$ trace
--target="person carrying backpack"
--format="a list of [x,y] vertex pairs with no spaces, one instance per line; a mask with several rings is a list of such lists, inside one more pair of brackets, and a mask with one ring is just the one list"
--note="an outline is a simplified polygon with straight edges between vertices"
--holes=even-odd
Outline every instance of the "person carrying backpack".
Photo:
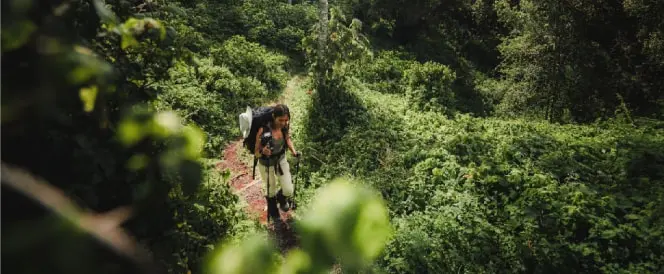
[[[268,215],[274,218],[280,216],[276,204],[284,211],[288,211],[290,207],[289,201],[294,192],[294,188],[290,171],[290,167],[285,155],[287,148],[294,156],[299,157],[299,153],[295,149],[288,130],[289,126],[290,114],[288,107],[282,104],[278,104],[272,108],[272,112],[271,119],[265,125],[258,128],[254,148],[254,154],[258,161],[259,173],[263,182],[267,182],[267,190]],[[281,189],[276,191],[277,180]]]

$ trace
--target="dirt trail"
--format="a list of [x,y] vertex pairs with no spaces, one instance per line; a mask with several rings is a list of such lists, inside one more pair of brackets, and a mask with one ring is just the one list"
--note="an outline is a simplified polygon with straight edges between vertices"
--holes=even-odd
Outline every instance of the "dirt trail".
[[[290,249],[297,246],[298,242],[298,238],[294,231],[292,224],[293,220],[291,214],[293,210],[286,212],[280,211],[281,219],[272,221],[268,226],[267,221],[267,205],[265,197],[265,183],[261,181],[258,169],[256,170],[255,179],[252,178],[253,166],[245,164],[244,157],[251,157],[242,145],[242,137],[225,147],[223,151],[223,160],[217,164],[217,169],[222,170],[228,169],[231,173],[231,178],[229,183],[236,194],[240,196],[247,204],[246,211],[252,217],[258,219],[260,223],[267,226],[270,235],[272,236],[280,251],[284,254]],[[294,90],[301,82],[304,77],[298,76],[294,76],[288,83],[281,97],[275,102],[268,103],[268,104],[279,103],[285,103],[292,95]],[[294,178],[296,176],[295,172],[294,163],[291,162],[291,172]]]

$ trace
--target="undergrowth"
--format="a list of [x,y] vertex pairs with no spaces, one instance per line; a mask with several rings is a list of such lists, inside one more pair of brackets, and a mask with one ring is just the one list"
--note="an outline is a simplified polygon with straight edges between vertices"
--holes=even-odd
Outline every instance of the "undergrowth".
[[[664,262],[664,214],[664,206],[656,202],[664,198],[664,133],[651,122],[633,125],[615,120],[586,125],[555,125],[545,121],[518,119],[474,118],[460,113],[450,117],[444,114],[413,109],[401,94],[375,92],[357,80],[346,80],[337,92],[347,92],[353,103],[367,112],[360,118],[365,120],[334,132],[310,126],[296,134],[297,143],[306,143],[306,176],[309,187],[316,187],[337,176],[358,177],[380,190],[387,201],[396,232],[376,267],[390,273],[454,272],[479,273],[504,271],[526,273],[560,272],[581,270],[593,272],[657,273]],[[331,105],[324,115],[313,113],[295,123],[312,124],[311,118],[322,124],[337,123],[336,113]],[[313,98],[304,95],[295,103],[297,109],[313,107]],[[304,190],[301,199],[307,201],[308,192]]]

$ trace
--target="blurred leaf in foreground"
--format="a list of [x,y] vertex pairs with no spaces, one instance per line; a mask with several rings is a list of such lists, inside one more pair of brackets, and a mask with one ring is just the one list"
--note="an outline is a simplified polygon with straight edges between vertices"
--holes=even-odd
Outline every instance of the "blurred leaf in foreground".
[[[386,206],[380,196],[369,189],[343,179],[337,179],[320,189],[311,207],[297,225],[301,237],[302,249],[290,250],[280,268],[280,273],[321,273],[329,271],[334,264],[340,262],[345,270],[360,271],[371,264],[382,251],[392,232]],[[254,236],[239,246],[222,246],[221,251],[212,254],[208,268],[211,273],[274,273],[274,266],[270,254],[274,251],[270,242],[258,236]]]

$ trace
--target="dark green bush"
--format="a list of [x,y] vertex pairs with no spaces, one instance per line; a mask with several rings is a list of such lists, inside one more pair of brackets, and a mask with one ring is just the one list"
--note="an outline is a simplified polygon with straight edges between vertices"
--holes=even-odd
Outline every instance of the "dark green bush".
[[239,198],[232,193],[229,185],[224,182],[220,173],[214,167],[215,160],[211,160],[207,165],[202,179],[204,183],[194,195],[189,197],[183,196],[180,189],[176,189],[170,193],[170,201],[168,205],[169,215],[162,216],[166,219],[152,220],[170,223],[169,230],[160,232],[163,237],[151,239],[150,243],[152,250],[171,273],[185,273],[190,270],[194,273],[202,273],[203,261],[206,255],[212,251],[215,245],[222,241],[227,240],[247,232],[251,227],[251,222],[247,221],[247,217],[242,209],[238,206]]

